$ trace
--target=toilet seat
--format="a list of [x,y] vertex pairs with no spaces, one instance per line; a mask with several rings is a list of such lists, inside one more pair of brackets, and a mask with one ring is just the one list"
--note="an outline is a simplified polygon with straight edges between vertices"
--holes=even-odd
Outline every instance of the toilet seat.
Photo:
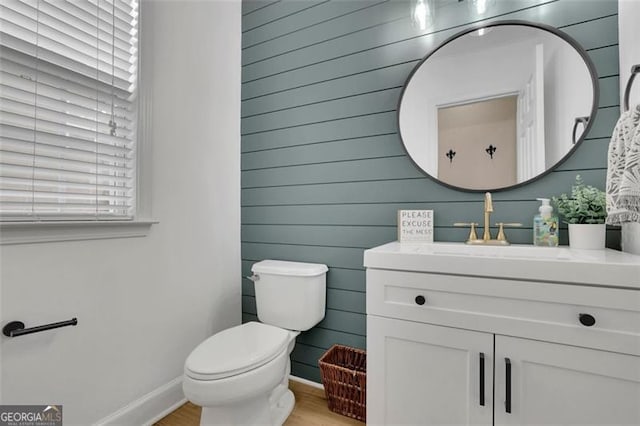
[[249,322],[244,324],[222,331],[210,337],[199,345],[189,356],[185,363],[185,374],[192,378],[200,380],[216,380],[233,376],[255,369],[273,360],[287,348],[291,338],[288,330],[257,322]]

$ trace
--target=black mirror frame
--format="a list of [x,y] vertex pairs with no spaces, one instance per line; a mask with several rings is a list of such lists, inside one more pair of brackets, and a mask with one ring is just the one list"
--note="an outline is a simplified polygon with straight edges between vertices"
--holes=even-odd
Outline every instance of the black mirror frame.
[[[433,181],[448,188],[464,192],[476,193],[487,192],[498,192],[515,189],[531,183],[547,175],[556,169],[570,157],[582,143],[586,136],[592,128],[596,115],[599,103],[599,83],[598,76],[595,66],[585,50],[574,38],[552,26],[521,20],[503,20],[472,26],[459,32],[448,38],[427,54],[412,70],[406,79],[399,97],[396,114],[396,121],[398,128],[398,132],[404,151],[416,168]],[[400,108],[407,86],[417,71],[432,55],[452,41],[467,34],[486,28],[503,26],[514,25],[531,27],[549,32],[561,38],[574,48],[576,52],[580,55],[587,67],[592,80],[593,98],[591,112],[583,132],[580,137],[566,154],[551,167],[531,179],[512,185],[498,188],[472,189],[460,187],[443,182],[420,167],[410,155],[400,130]]]

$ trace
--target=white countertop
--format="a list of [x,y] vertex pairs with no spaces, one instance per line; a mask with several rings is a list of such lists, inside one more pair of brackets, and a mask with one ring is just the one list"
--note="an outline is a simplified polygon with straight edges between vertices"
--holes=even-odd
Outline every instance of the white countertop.
[[640,256],[609,249],[597,250],[579,250],[566,247],[538,247],[530,245],[490,246],[474,246],[461,243],[400,243],[396,241],[364,251],[364,267],[371,268],[503,278],[618,287],[640,289]]

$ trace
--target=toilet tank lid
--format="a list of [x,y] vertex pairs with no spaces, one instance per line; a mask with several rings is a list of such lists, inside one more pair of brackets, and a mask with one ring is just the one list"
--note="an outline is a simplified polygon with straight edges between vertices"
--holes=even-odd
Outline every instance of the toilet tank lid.
[[257,273],[290,276],[316,276],[324,274],[328,271],[328,267],[324,264],[308,263],[274,260],[265,260],[255,263],[252,267],[252,272]]

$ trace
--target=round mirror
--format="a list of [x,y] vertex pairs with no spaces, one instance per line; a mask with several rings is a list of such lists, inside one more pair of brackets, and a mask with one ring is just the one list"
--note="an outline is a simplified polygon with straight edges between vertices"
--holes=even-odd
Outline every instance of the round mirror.
[[598,82],[594,66],[583,49],[570,37],[554,28],[518,21],[504,21],[463,31],[448,39],[424,58],[414,69],[405,83],[398,107],[399,132],[406,151],[416,165],[426,174],[447,186],[468,191],[496,191],[519,186],[547,173],[564,161],[579,145],[591,126],[597,106]]

